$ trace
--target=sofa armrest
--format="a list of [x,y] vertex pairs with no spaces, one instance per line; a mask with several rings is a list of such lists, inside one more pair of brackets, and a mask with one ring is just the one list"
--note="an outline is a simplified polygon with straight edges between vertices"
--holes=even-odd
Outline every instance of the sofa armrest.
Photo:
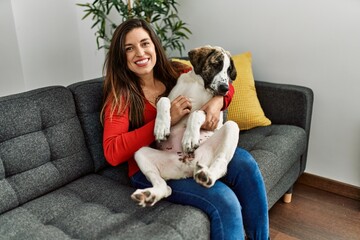
[[301,86],[266,82],[256,81],[256,89],[259,100],[266,116],[275,124],[282,124],[295,125],[301,127],[306,130],[310,129],[313,101],[313,91],[309,88]]
[[301,174],[305,168],[308,149],[308,143],[309,139],[313,104],[314,97],[311,89],[306,87],[294,85],[265,82],[261,81],[255,81],[258,98],[266,116],[271,120],[273,124],[282,124],[299,126],[305,130],[307,137],[307,144],[306,151],[302,157],[301,170]]

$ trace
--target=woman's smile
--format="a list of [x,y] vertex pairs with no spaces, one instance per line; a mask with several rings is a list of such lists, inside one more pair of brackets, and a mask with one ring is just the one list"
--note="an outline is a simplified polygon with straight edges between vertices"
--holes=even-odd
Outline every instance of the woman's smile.
[[156,63],[156,53],[155,46],[150,37],[147,31],[142,28],[135,28],[129,32],[126,36],[125,41],[125,49],[128,67],[131,71],[135,73],[139,78],[145,78],[152,77],[153,73],[153,69]]
[[135,64],[139,66],[139,67],[146,66],[146,64],[149,62],[149,58],[144,58],[146,59],[142,59],[135,62]]

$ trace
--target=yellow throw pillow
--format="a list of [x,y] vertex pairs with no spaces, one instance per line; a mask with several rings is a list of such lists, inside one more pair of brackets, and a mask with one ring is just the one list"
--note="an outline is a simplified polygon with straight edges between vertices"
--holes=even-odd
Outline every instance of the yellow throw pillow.
[[[241,130],[247,130],[256,127],[263,126],[267,126],[271,124],[271,122],[265,115],[262,109],[256,93],[255,84],[252,71],[252,57],[250,51],[239,55],[232,56],[237,72],[237,77],[233,84],[235,91],[235,93],[230,104],[228,108],[227,119],[235,121],[238,125]],[[173,61],[177,61],[191,66],[191,62],[187,60],[177,59],[172,59]]]
[[250,52],[248,52],[238,55],[232,56],[237,72],[237,77],[233,84],[235,91],[235,93],[228,109],[227,119],[235,121],[238,125],[241,130],[247,130],[256,127],[263,126],[267,126],[271,124],[271,122],[265,115],[262,109],[256,93],[255,84],[253,76],[252,67],[252,56]]
[[173,58],[170,60],[182,63],[192,67],[192,66],[189,60],[179,59],[177,58]]

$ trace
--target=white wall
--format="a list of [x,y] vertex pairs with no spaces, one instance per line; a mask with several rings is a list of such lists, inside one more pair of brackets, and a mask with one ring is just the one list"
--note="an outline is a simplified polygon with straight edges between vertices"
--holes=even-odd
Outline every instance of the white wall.
[[104,63],[105,56],[105,52],[103,49],[99,50],[97,49],[95,33],[96,29],[90,29],[93,24],[92,19],[88,17],[87,19],[81,20],[84,15],[84,8],[74,5],[74,2],[78,3],[82,3],[93,2],[88,0],[67,0],[69,3],[69,8],[74,10],[74,6],[76,12],[77,32],[79,36],[79,45],[81,53],[82,70],[82,79],[91,79],[103,76],[102,75],[102,71]]
[[[360,73],[359,69],[360,44],[360,0],[304,0],[300,1],[288,0],[181,0],[179,10],[184,21],[190,24],[193,34],[186,44],[187,50],[205,44],[221,45],[235,54],[250,50],[253,54],[255,79],[267,81],[304,85],[312,88],[315,94],[314,109],[307,168],[307,172],[358,186],[360,186],[360,106]],[[53,84],[66,85],[79,81],[101,76],[104,52],[97,50],[90,20],[82,21],[82,9],[74,4],[81,2],[91,2],[84,0],[0,0],[0,96]]]
[[220,45],[229,50],[234,54],[249,51],[253,52],[254,74],[256,79],[273,82],[287,83],[307,86],[313,89],[315,96],[308,161],[306,172],[358,186],[360,186],[360,91],[360,0],[304,0],[300,1],[288,0],[196,0],[182,0],[179,9],[183,20],[189,24],[193,34],[190,40],[186,42],[187,49],[206,44]]
[[0,39],[7,44],[0,44],[1,58],[1,70],[2,76],[0,80],[1,87],[0,95],[14,93],[50,85],[68,85],[75,82],[101,76],[104,57],[104,52],[97,50],[94,38],[94,31],[90,30],[91,22],[88,18],[85,22],[81,20],[83,13],[81,8],[74,4],[87,1],[60,0],[1,0],[1,23],[0,27],[1,35]]
[[10,0],[0,0],[0,71],[1,75],[0,80],[0,96],[9,94],[25,90],[25,85],[24,83],[20,57],[15,28],[14,20],[13,18]]

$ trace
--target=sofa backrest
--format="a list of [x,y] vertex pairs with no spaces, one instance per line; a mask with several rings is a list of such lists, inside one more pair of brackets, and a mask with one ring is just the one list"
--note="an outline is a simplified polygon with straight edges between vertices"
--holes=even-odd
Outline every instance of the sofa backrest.
[[53,86],[34,90],[0,98],[0,213],[4,212],[66,184],[94,170],[92,159],[85,143],[84,136],[79,120],[76,114],[75,106],[72,94],[66,87]]
[[102,106],[103,97],[102,88],[103,80],[101,78],[91,80],[79,82],[68,86],[73,94],[75,102],[77,113],[79,117],[84,133],[86,142],[94,162],[96,172],[102,169],[107,166],[107,164],[103,152],[102,142],[103,132],[103,128],[100,121],[100,113]]
[[98,174],[108,177],[122,184],[129,185],[128,171],[128,167],[127,163],[120,164],[119,166],[113,167],[108,164],[104,156],[102,143],[103,137],[103,127],[100,121],[100,114],[103,102],[103,77],[91,80],[78,82],[67,87],[73,92],[77,112],[85,135],[86,143],[93,159],[95,170]]

